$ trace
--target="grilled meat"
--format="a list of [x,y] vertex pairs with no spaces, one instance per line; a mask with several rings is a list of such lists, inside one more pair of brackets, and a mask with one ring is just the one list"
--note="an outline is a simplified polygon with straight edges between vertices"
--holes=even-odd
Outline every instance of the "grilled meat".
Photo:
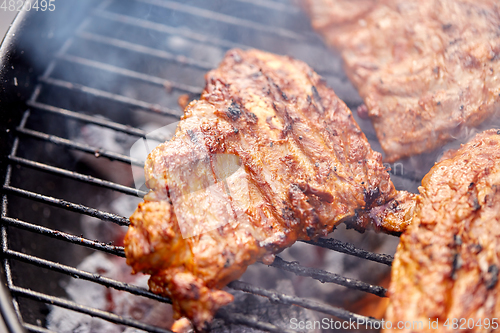
[[327,42],[341,51],[347,74],[355,85],[368,108],[368,112],[388,161],[421,153],[439,147],[466,127],[477,126],[500,108],[500,4],[494,0],[424,0],[302,0],[312,19],[312,25],[323,35]]
[[[441,332],[452,332],[458,330],[453,319],[463,319],[467,322],[464,327],[475,327],[468,332],[500,332],[498,324],[494,325],[492,318],[500,318],[500,286],[497,282],[500,264],[500,131],[490,130],[477,135],[474,139],[455,152],[448,154],[447,158],[436,164],[423,180],[417,200],[412,222],[401,238],[393,265],[391,282],[389,290],[390,302],[386,318],[395,326],[398,321],[422,322],[425,329],[418,331]],[[429,321],[439,320],[439,327],[434,326],[429,330]],[[412,332],[417,330],[406,329],[401,331]],[[447,319],[449,327],[445,327]],[[462,320],[458,325],[464,325]]]
[[[372,151],[366,138],[355,122],[349,109],[305,63],[286,57],[274,55],[255,50],[248,51],[232,50],[226,56],[219,67],[206,75],[207,84],[200,100],[189,104],[172,140],[155,148],[148,158],[145,167],[147,186],[152,190],[130,218],[131,224],[125,239],[127,262],[135,271],[150,274],[149,286],[152,291],[172,298],[176,318],[189,317],[198,329],[203,329],[218,308],[232,300],[232,295],[220,289],[243,273],[247,266],[258,260],[271,264],[275,254],[298,240],[307,240],[327,235],[341,222],[354,219],[364,211],[386,204],[397,194],[381,161],[381,154]],[[397,230],[398,226],[391,226],[389,230]]]

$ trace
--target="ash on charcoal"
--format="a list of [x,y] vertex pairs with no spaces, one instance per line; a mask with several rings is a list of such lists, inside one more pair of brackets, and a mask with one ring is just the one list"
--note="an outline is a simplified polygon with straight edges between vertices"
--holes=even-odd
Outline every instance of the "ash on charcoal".
[[[121,316],[137,320],[144,323],[168,329],[173,323],[172,317],[173,315],[171,305],[162,303],[142,297],[136,296],[124,291],[120,291],[91,282],[79,279],[72,279],[65,288],[69,299],[79,304],[92,307],[100,310],[109,311]],[[62,333],[121,333],[144,332],[139,330],[113,324],[109,322],[83,314],[56,307],[52,307],[47,319],[47,329]],[[120,281],[147,288],[148,275],[131,275],[130,269],[122,258],[111,257],[102,253],[96,252],[85,259],[77,268],[84,271],[102,275]]]
[[[316,321],[320,320],[317,313],[297,306],[277,304],[273,303],[268,299],[243,292],[228,289],[226,290],[234,295],[234,302],[224,308],[229,313],[238,313],[257,317],[261,321],[270,323],[284,329],[289,329],[292,317],[300,321]],[[211,332],[218,333],[249,333],[266,332],[260,330],[242,325],[231,324],[229,325],[225,324],[223,320],[219,319],[215,319],[211,326]],[[276,286],[275,290],[280,293],[291,295],[295,295],[293,286],[290,280],[284,279],[275,281]],[[321,333],[319,328],[314,330],[307,330],[307,332],[315,333]],[[296,332],[306,332],[299,330]]]

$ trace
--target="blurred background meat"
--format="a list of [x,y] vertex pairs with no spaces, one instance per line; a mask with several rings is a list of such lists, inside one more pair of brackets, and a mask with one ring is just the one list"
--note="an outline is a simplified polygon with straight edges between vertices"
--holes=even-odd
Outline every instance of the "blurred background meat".
[[341,52],[347,74],[357,88],[367,107],[379,140],[385,153],[385,160],[390,161],[434,150],[458,136],[467,129],[479,125],[498,111],[500,107],[500,39],[499,35],[500,9],[497,1],[491,0],[473,1],[432,0],[420,1],[392,0],[303,0],[304,7],[309,11],[313,27],[321,33],[327,42]]

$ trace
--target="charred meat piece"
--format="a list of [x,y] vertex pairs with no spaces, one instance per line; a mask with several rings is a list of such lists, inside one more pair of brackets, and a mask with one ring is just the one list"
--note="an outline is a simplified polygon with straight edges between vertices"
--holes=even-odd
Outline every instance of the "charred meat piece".
[[337,48],[342,54],[347,74],[357,88],[367,107],[378,137],[388,162],[438,148],[464,128],[478,125],[500,109],[500,4],[495,0],[315,0],[302,0],[311,17],[313,27],[321,33],[329,44]]
[[203,329],[220,306],[231,302],[233,296],[220,289],[243,273],[249,265],[259,260],[271,264],[275,254],[298,240],[307,240],[327,235],[341,222],[354,219],[363,211],[385,204],[398,195],[381,160],[381,154],[373,151],[346,106],[307,65],[300,61],[255,50],[246,51],[232,50],[226,56],[219,67],[206,75],[207,84],[200,100],[189,104],[172,140],[158,146],[148,157],[145,168],[148,187],[152,190],[130,218],[131,224],[125,239],[127,262],[135,272],[144,272],[151,275],[149,286],[152,291],[172,298],[176,318],[187,316],[198,329]]
[[[500,327],[492,322],[492,318],[500,318],[500,286],[497,282],[500,265],[500,131],[490,130],[477,135],[473,140],[435,165],[423,180],[417,200],[412,222],[401,238],[392,268],[392,276],[389,290],[390,302],[386,318],[393,323],[400,321],[422,322],[425,329],[418,331],[441,332],[450,332],[458,330],[453,320],[464,318],[469,326],[461,327],[475,327],[468,332],[500,332]],[[431,325],[433,329],[429,329],[429,320],[439,322],[439,328]],[[398,331],[416,331],[411,329]],[[445,327],[447,319],[449,326]]]

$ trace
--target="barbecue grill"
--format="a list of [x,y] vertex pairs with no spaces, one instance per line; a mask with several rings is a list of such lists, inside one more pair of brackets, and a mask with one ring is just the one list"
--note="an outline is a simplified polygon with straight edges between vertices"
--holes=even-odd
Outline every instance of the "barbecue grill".
[[[13,299],[4,290],[0,295],[3,317],[10,331],[50,332],[46,327],[47,304],[96,317],[117,324],[153,332],[170,332],[133,319],[68,300],[59,281],[81,279],[168,304],[169,299],[154,294],[143,288],[75,268],[84,257],[96,251],[124,258],[123,248],[104,239],[93,240],[83,236],[79,218],[84,215],[127,228],[129,218],[101,210],[101,204],[118,193],[139,197],[145,196],[145,188],[134,188],[112,177],[102,177],[106,170],[118,170],[131,179],[130,165],[142,167],[143,162],[124,153],[82,140],[79,135],[87,126],[137,140],[146,137],[148,131],[138,128],[139,118],[165,125],[177,121],[182,112],[176,101],[184,93],[195,99],[204,85],[203,73],[217,65],[229,48],[257,48],[302,59],[313,67],[352,109],[362,103],[342,71],[340,59],[328,50],[310,28],[308,20],[298,7],[286,0],[228,0],[206,1],[139,0],[133,1],[106,0],[82,2],[73,1],[57,2],[55,12],[21,11],[2,46],[0,81],[3,87],[0,98],[3,161],[1,171],[4,176],[1,225],[2,265],[6,287]],[[379,321],[310,298],[288,295],[240,281],[229,283],[229,288],[269,299],[274,304],[298,306],[343,320]],[[301,276],[385,297],[386,288],[277,257],[271,266]],[[390,266],[393,258],[389,255],[370,252],[330,237],[308,244]],[[223,308],[216,316],[227,325],[236,324],[271,332],[291,331],[259,318]],[[395,167],[392,175],[397,188],[416,190],[420,175]],[[375,149],[379,147],[369,121],[357,119]]]

